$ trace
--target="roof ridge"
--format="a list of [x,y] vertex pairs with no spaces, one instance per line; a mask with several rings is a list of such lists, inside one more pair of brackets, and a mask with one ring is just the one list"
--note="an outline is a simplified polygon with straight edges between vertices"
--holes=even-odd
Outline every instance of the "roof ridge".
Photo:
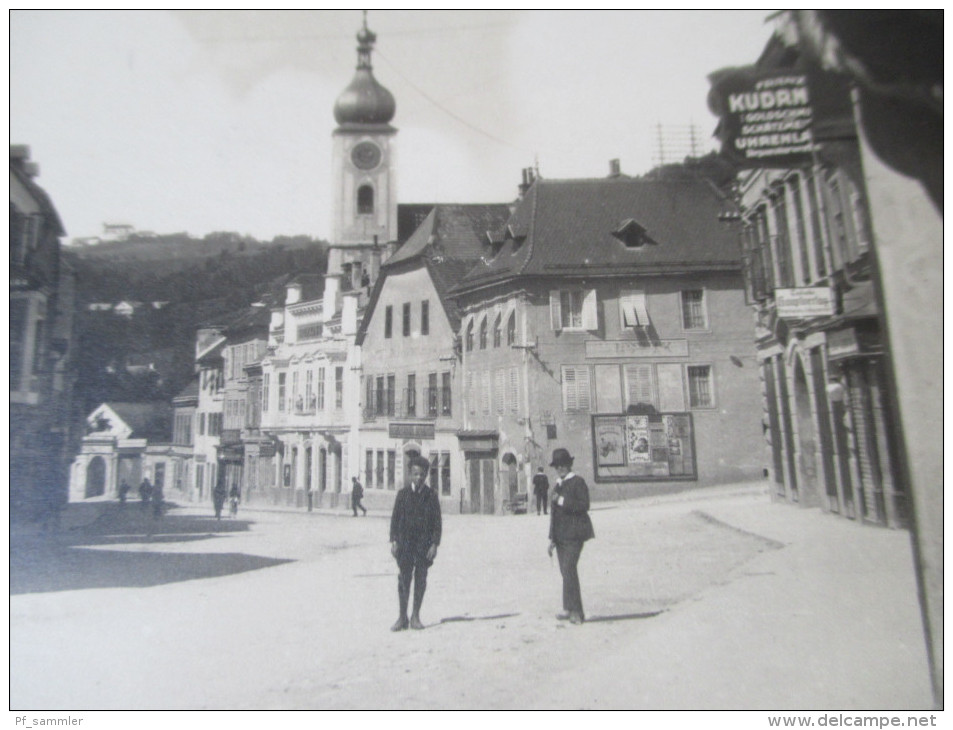
[[[535,231],[539,197],[539,189],[533,190],[532,206],[526,238],[529,242],[527,253],[522,264],[516,273],[519,275],[523,274],[531,261],[535,250]],[[539,179],[532,184],[534,189]]]

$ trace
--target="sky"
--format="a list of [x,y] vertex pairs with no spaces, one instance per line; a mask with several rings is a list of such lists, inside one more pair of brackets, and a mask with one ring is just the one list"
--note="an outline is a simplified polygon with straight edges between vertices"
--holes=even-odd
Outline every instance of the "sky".
[[[13,11],[10,15],[10,143],[28,145],[41,173],[36,181],[50,194],[70,238],[101,235],[103,223],[124,223],[156,233],[233,231],[261,239],[302,234],[327,239],[330,233],[332,106],[354,75],[360,10],[308,11]],[[401,203],[477,203],[513,201],[523,168],[536,167],[545,179],[607,176],[611,159],[619,158],[623,174],[642,175],[660,161],[679,161],[688,153],[692,125],[699,154],[715,148],[711,135],[718,121],[707,108],[708,74],[722,67],[754,63],[774,29],[765,10],[709,11],[369,11],[368,25],[378,36],[372,59],[376,79],[396,96],[397,194]]]

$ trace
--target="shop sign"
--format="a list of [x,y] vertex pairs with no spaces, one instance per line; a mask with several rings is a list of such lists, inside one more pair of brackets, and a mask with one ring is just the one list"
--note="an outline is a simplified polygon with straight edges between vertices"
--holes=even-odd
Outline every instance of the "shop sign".
[[393,439],[426,440],[431,440],[435,439],[435,423],[398,423],[390,422],[388,428],[388,436]]
[[634,340],[586,340],[585,345],[587,358],[627,358],[650,357],[688,357],[688,341],[683,339],[677,340],[663,340],[657,343],[643,344]]
[[722,153],[744,168],[792,167],[810,164],[814,141],[830,137],[849,128],[852,121],[849,92],[844,79],[816,68],[764,71],[751,66],[720,69],[709,76],[711,87],[708,98],[709,108],[720,120],[716,133],[722,143]]
[[843,358],[861,353],[860,352],[860,346],[855,328],[847,328],[849,329],[840,330],[827,333],[827,344],[828,358],[833,359]]
[[830,287],[808,287],[804,288],[775,289],[776,308],[778,317],[785,318],[801,319],[822,316],[832,316],[835,312],[835,307],[833,291]]
[[259,457],[264,458],[271,458],[275,456],[276,450],[275,444],[272,442],[266,442],[259,445]]

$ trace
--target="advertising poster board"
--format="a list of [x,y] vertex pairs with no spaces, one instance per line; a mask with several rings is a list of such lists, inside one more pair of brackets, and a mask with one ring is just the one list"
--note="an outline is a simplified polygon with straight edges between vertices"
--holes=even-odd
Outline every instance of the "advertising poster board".
[[593,451],[596,482],[627,481],[697,480],[692,414],[687,412],[672,412],[647,415],[601,414],[592,416]]

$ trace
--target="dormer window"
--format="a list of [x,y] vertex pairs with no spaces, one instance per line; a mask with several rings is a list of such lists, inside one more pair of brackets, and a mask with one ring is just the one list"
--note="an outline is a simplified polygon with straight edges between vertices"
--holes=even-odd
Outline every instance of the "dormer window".
[[647,244],[658,244],[648,234],[646,229],[633,219],[625,219],[616,230],[612,231],[612,235],[623,243],[627,249],[640,249]]

